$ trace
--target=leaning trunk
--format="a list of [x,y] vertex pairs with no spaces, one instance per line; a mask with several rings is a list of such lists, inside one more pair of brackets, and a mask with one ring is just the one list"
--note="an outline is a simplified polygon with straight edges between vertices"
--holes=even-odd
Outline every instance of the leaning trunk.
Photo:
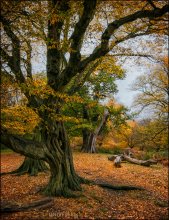
[[90,130],[84,129],[83,132],[83,142],[81,150],[82,152],[91,153],[96,153],[96,145],[97,135],[93,132],[88,131]]
[[97,152],[96,145],[97,138],[101,130],[106,123],[109,115],[109,113],[107,109],[105,109],[103,114],[102,119],[100,123],[96,129],[92,132],[86,129],[83,130],[83,144],[81,150],[82,152],[91,153],[95,153]]

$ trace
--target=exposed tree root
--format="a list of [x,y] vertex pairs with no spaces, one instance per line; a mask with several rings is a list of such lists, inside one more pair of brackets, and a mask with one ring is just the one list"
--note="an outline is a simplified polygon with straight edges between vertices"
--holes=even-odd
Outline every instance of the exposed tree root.
[[23,175],[27,173],[27,174],[31,176],[35,176],[40,172],[46,172],[50,169],[49,168],[45,162],[41,160],[36,160],[31,158],[25,157],[25,160],[24,161],[19,168],[13,171],[8,172],[0,173],[1,177],[2,175],[13,174],[20,176],[18,175]]
[[145,188],[141,187],[133,186],[121,185],[117,186],[119,185],[113,185],[106,183],[97,182],[90,180],[85,180],[87,181],[83,183],[86,184],[97,185],[103,188],[105,188],[115,190],[127,190],[125,191],[134,190],[145,190]]
[[9,204],[3,204],[3,203],[2,201],[1,208],[1,212],[3,213],[7,213],[18,212],[32,209],[37,208],[44,208],[42,209],[50,207],[53,205],[53,199],[49,198],[46,198],[44,199],[30,203],[30,204],[20,206],[16,204],[13,205]]
[[144,188],[135,186],[127,186],[125,185],[117,186],[105,183],[97,183],[94,185],[97,185],[103,188],[107,188],[113,190],[123,190],[127,191],[132,190],[146,190]]

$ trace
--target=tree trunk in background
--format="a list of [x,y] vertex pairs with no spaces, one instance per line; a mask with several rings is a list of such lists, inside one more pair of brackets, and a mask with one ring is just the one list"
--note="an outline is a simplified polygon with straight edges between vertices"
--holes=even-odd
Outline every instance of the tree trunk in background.
[[96,147],[96,143],[98,135],[100,132],[103,126],[106,122],[108,118],[109,114],[108,110],[106,109],[105,109],[103,114],[102,119],[100,123],[96,129],[92,132],[86,129],[83,130],[83,144],[81,150],[82,152],[91,153],[95,153],[97,152]]
[[82,152],[91,153],[96,153],[96,142],[97,136],[94,132],[90,132],[88,129],[84,129],[83,132],[83,142],[81,150]]
[[83,141],[81,149],[82,152],[85,152],[86,148],[87,145],[88,147],[89,137],[90,139],[90,134],[91,132],[86,128],[82,130]]

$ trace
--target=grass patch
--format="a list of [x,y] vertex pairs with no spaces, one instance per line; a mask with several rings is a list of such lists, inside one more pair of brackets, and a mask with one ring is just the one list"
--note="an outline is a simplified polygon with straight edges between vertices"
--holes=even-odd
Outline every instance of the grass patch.
[[142,157],[138,157],[138,159],[147,160],[155,158],[154,157],[158,159],[168,159],[168,151],[159,151],[157,152],[153,150],[148,150],[150,151],[144,151],[143,155],[140,156]]
[[98,148],[98,153],[105,154],[113,154],[113,150],[112,149],[104,148]]
[[10,149],[6,148],[7,149],[1,149],[1,154],[10,154],[15,152]]

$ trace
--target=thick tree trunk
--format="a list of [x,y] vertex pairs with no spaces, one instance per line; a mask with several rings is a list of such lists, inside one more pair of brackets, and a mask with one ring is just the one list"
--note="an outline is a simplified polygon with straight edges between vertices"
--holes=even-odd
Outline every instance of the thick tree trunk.
[[14,135],[9,135],[4,130],[3,134],[3,138],[1,139],[2,143],[7,145],[16,152],[17,152],[34,159],[41,159],[45,161],[49,164],[51,174],[49,182],[45,188],[41,190],[43,194],[50,196],[62,196],[66,197],[73,196],[72,191],[81,191],[81,183],[85,183],[87,181],[77,175],[74,169],[73,163],[73,159],[68,138],[64,126],[63,122],[57,122],[48,119],[48,125],[41,130],[42,134],[42,141],[38,142],[24,139],[18,136]]
[[54,122],[56,123],[51,123],[50,129],[50,133],[46,133],[46,138],[47,146],[48,150],[46,159],[50,167],[51,174],[49,182],[47,186],[42,190],[44,194],[48,195],[49,196],[62,196],[67,197],[72,196],[72,192],[70,191],[80,191],[81,189],[80,183],[82,183],[83,179],[78,176],[75,172],[73,164],[73,159],[70,147],[69,142],[63,122]]
[[[93,143],[94,132],[91,132],[89,129],[85,128],[82,131],[83,138],[83,142],[81,150],[82,152],[91,153],[95,153],[96,151],[96,147],[94,141]],[[83,118],[89,121],[90,120],[89,116],[88,111],[85,105],[83,107]]]

